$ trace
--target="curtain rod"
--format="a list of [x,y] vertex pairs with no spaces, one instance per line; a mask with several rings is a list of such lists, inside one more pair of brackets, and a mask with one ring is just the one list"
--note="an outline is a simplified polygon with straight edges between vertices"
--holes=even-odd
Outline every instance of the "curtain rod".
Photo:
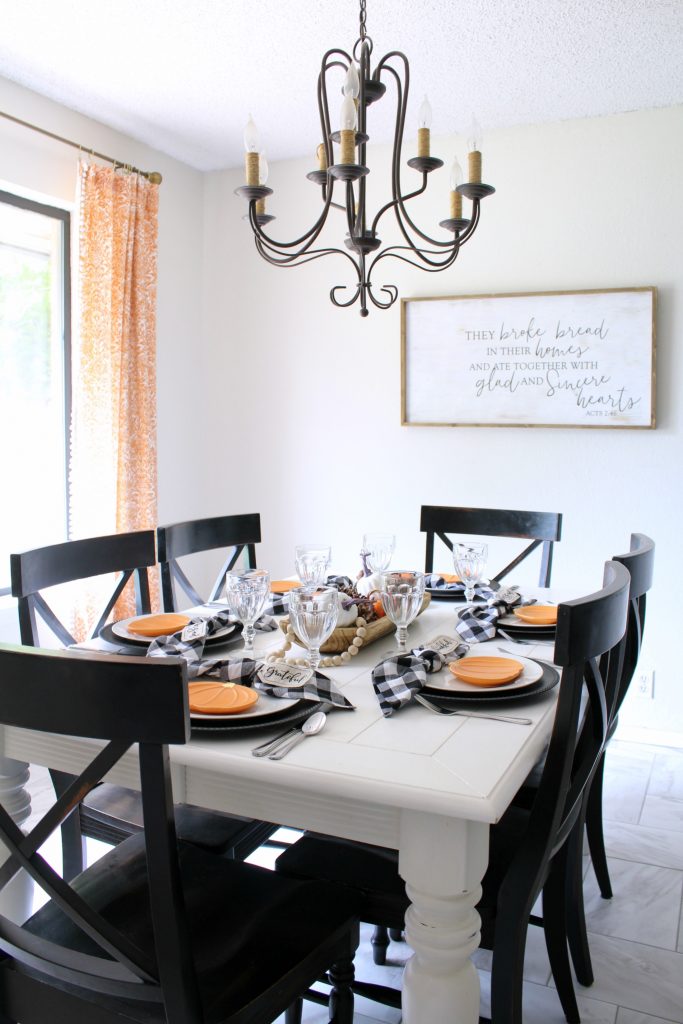
[[157,171],[146,172],[108,156],[87,148],[76,142],[58,135],[40,127],[1,111],[0,116],[14,123],[32,130],[64,144],[78,149],[87,155],[91,155],[112,164],[116,167],[121,167],[127,169],[132,173],[137,173],[146,178],[150,183],[159,185],[162,181],[162,175]]

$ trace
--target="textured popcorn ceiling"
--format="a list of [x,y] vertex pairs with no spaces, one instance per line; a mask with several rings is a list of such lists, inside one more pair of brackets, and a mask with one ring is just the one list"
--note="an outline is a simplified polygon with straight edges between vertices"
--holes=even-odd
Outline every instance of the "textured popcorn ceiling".
[[[320,138],[315,83],[323,53],[332,46],[350,50],[358,35],[357,0],[82,0],[0,0],[0,74],[203,170],[235,166],[242,162],[242,133],[249,111],[254,115],[270,160],[312,154]],[[368,0],[367,28],[375,43],[375,59],[392,49],[404,50],[411,65],[411,87],[406,136],[415,136],[417,110],[426,91],[434,110],[433,133],[466,132],[473,113],[486,129],[665,106],[683,102],[683,0]],[[389,141],[394,130],[391,85],[383,102],[370,109],[369,129],[373,141]],[[333,127],[338,116],[331,89]]]

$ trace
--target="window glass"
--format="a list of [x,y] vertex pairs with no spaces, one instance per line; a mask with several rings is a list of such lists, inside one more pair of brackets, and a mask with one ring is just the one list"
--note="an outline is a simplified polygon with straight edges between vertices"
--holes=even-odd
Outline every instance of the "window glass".
[[0,436],[2,445],[3,497],[0,508],[0,591],[9,586],[9,553],[67,540],[67,426],[69,413],[67,364],[69,353],[68,232],[69,213],[0,192]]

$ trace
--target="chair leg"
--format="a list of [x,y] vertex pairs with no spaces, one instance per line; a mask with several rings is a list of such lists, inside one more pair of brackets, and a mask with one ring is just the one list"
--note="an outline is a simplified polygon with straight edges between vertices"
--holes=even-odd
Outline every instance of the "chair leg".
[[385,965],[387,949],[389,945],[389,936],[388,929],[383,925],[377,925],[374,929],[371,939],[371,943],[373,948],[373,961],[375,965]]
[[299,997],[295,1002],[286,1009],[285,1014],[285,1024],[301,1024],[303,1008],[303,998]]
[[[61,826],[62,859],[63,863],[62,876],[65,881],[70,881],[84,870],[83,838],[80,827],[80,819],[77,807],[64,821]],[[54,789],[57,797],[61,796],[73,781],[73,776],[50,768],[50,774]]]
[[600,760],[589,790],[586,820],[586,829],[591,858],[601,894],[604,899],[611,899],[613,895],[604,842],[602,804],[603,800],[604,752]]
[[583,847],[584,819],[582,814],[567,842],[567,876],[565,890],[565,900],[568,943],[577,978],[580,984],[587,986],[593,985],[594,978],[586,925],[583,886]]
[[355,975],[353,957],[346,957],[333,964],[328,973],[329,980],[332,986],[329,1002],[329,1020],[335,1024],[353,1024],[354,1010],[354,997],[352,987]]
[[389,938],[393,941],[400,942],[404,941],[404,935],[402,929],[393,928],[389,928]]
[[556,856],[543,890],[543,924],[546,944],[553,976],[562,1007],[568,1024],[580,1024],[580,1017],[575,995],[569,960],[567,936],[566,905],[567,857],[567,843]]
[[491,1022],[498,1024],[522,1024],[522,986],[528,915],[528,911],[518,907],[509,907],[499,906],[493,954],[491,981]]

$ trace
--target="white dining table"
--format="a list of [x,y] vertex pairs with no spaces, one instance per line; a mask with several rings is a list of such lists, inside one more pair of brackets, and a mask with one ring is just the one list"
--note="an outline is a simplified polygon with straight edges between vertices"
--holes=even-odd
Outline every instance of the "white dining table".
[[[552,727],[557,689],[530,701],[517,701],[496,710],[530,718],[533,724],[521,725],[463,716],[441,717],[414,703],[386,718],[382,716],[371,684],[370,671],[391,644],[391,636],[375,641],[344,666],[325,670],[357,709],[330,713],[323,732],[302,742],[280,762],[252,756],[251,749],[281,729],[244,734],[214,733],[193,737],[188,744],[170,748],[175,800],[399,850],[399,870],[411,901],[406,920],[406,938],[414,952],[405,969],[402,992],[403,1024],[477,1024],[479,1013],[479,980],[470,956],[479,944],[479,919],[476,908],[488,859],[489,826],[499,820],[545,747]],[[78,773],[92,756],[94,744],[71,737],[37,733],[8,727],[0,731],[0,754],[18,764],[29,762]],[[439,634],[452,633],[459,604],[436,599],[409,628],[409,646],[423,644]],[[491,655],[501,648],[552,662],[552,646],[514,647],[508,642],[490,641],[475,651]],[[128,753],[109,778],[130,787],[139,786],[135,755]],[[0,773],[0,798],[10,785],[15,806],[25,807],[24,776]],[[257,633],[256,650],[263,653],[282,643],[281,633]]]

